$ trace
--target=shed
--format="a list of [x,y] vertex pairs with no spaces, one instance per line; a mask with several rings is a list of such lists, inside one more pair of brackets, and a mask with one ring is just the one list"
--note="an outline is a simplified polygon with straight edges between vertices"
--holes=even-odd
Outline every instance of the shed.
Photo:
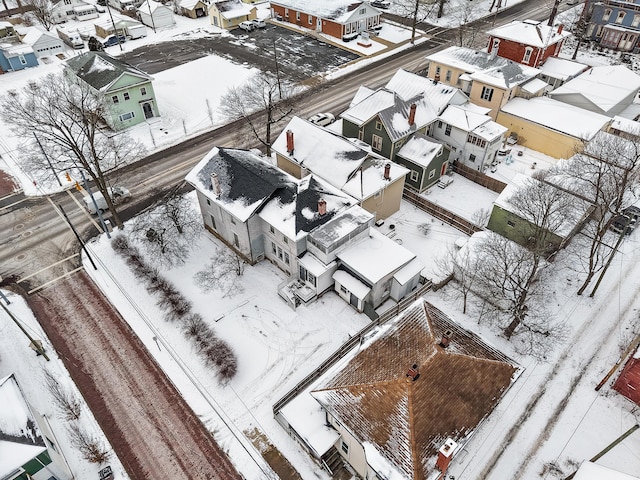
[[145,0],[137,10],[141,22],[147,26],[154,29],[159,28],[163,28],[172,26],[176,23],[172,9],[152,0]]
[[38,61],[32,47],[28,45],[22,44],[13,45],[11,44],[0,44],[0,73],[21,70],[28,67],[38,66]]
[[197,18],[204,17],[208,15],[208,11],[209,3],[201,0],[182,0],[179,5],[180,5],[180,10],[182,15],[192,18]]

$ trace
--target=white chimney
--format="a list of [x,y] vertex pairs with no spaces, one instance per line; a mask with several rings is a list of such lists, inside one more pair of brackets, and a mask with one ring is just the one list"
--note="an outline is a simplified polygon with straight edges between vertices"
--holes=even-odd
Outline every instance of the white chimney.
[[210,174],[210,176],[212,187],[213,192],[216,196],[220,196],[221,192],[221,189],[219,179],[217,173],[214,172]]

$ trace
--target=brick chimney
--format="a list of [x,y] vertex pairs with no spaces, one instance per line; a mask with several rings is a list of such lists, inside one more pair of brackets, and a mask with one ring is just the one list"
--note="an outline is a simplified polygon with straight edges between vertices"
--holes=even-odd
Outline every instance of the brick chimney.
[[452,335],[452,331],[450,330],[446,330],[443,334],[439,345],[444,348],[448,347],[450,343]]
[[408,370],[406,374],[406,377],[410,378],[412,381],[416,381],[419,377],[420,375],[419,371],[418,366],[417,364],[413,364]]
[[318,214],[321,215],[321,216],[326,214],[326,202],[324,199],[320,199],[318,202]]
[[415,115],[417,106],[414,102],[410,107],[408,122],[410,126],[413,126],[415,123]]
[[436,463],[436,468],[445,474],[448,469],[448,467],[453,457],[453,453],[457,447],[457,443],[449,437],[445,442],[443,446],[439,449],[438,456]]
[[294,151],[294,135],[292,131],[291,130],[287,130],[286,135],[287,151],[289,155],[293,155]]
[[561,34],[563,30],[563,24],[559,24],[557,30],[557,34]]
[[210,174],[210,176],[211,182],[214,195],[219,196],[220,196],[221,192],[221,189],[219,179],[217,173],[214,172]]
[[386,180],[390,180],[390,173],[391,165],[390,163],[386,163],[384,167],[384,179]]

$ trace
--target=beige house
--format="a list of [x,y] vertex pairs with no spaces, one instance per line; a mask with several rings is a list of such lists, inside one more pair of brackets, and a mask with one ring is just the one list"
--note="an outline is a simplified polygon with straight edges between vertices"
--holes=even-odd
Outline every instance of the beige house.
[[[454,46],[428,56],[429,65],[428,78],[459,88],[468,95],[472,103],[490,109],[489,115],[495,120],[499,109],[511,99],[522,94],[524,86],[538,75],[539,70],[498,56],[467,48]],[[524,95],[531,96],[531,89],[524,89]],[[543,94],[537,89],[538,94]]]
[[252,20],[257,18],[257,9],[244,3],[240,0],[221,0],[223,1],[213,2],[209,7],[209,16],[211,24],[218,27],[226,29],[235,29],[242,21]]
[[603,115],[586,110],[546,97],[538,97],[527,100],[523,98],[515,98],[506,104],[498,114],[496,121],[508,129],[508,135],[517,137],[519,144],[558,159],[571,157],[580,146],[591,139],[600,131],[607,131],[611,119]]
[[303,178],[312,173],[335,187],[357,199],[361,207],[375,215],[376,219],[384,219],[396,212],[400,206],[406,176],[410,171],[402,166],[374,153],[368,148],[360,146],[333,132],[294,116],[272,147],[276,155],[278,167],[297,178]]

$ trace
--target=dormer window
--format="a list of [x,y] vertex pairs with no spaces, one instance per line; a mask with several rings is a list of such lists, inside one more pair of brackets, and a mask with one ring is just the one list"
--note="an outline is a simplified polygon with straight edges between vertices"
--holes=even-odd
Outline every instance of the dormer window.
[[619,11],[617,15],[616,21],[615,22],[616,24],[620,24],[622,23],[625,16],[625,12],[621,11]]
[[602,19],[604,21],[608,21],[611,15],[612,11],[611,9],[605,9],[604,12]]

